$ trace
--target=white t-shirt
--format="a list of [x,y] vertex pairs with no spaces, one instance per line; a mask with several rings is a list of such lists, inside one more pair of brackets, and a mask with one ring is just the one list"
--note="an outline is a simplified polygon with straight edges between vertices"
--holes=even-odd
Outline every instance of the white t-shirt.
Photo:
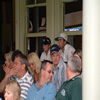
[[64,52],[63,53],[61,49],[60,51],[61,55],[61,59],[65,62],[68,62],[68,60],[73,54],[75,50],[74,47],[70,46],[72,45],[66,44],[64,48]]
[[42,52],[40,59],[42,61],[47,60],[52,61],[50,55],[50,51],[49,49],[47,56],[45,52]]

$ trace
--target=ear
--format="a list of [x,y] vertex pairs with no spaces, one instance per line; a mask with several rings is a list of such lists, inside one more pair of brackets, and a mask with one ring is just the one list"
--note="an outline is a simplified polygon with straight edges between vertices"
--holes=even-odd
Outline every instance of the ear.
[[22,64],[21,68],[22,66],[22,70],[25,69],[25,64]]

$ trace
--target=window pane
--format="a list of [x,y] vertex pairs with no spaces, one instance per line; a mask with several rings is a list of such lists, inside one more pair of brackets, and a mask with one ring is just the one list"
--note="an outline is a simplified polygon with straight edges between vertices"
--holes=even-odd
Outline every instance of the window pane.
[[43,53],[43,50],[42,41],[44,37],[31,37],[29,38],[28,39],[28,47],[27,45],[28,49],[27,47],[28,50],[28,54],[32,52],[36,52],[40,58],[42,51]]
[[28,18],[28,33],[35,33],[43,31],[46,31],[46,7],[44,6],[40,7],[35,7],[29,8],[29,11],[28,16],[30,16],[26,18]]
[[28,5],[31,4],[35,4],[35,0],[26,0],[26,4]]
[[77,31],[82,30],[82,0],[74,0],[76,1],[68,2],[64,3],[65,7],[64,5],[64,31]]
[[46,3],[46,0],[37,0],[37,3]]

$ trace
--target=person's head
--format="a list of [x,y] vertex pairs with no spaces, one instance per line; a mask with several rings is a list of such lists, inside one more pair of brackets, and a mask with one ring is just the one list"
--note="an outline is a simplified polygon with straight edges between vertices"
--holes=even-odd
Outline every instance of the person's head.
[[57,44],[53,44],[50,48],[50,53],[52,61],[55,66],[56,67],[59,63],[61,55],[59,51],[60,49],[58,45]]
[[46,83],[50,82],[53,75],[53,67],[50,61],[44,60],[41,65],[41,77],[45,83]]
[[57,42],[58,40],[58,42],[60,49],[63,49],[67,42],[69,45],[69,42],[67,38],[67,35],[65,33],[61,33],[58,38],[57,36],[55,39]]
[[77,49],[73,54],[73,55],[79,57],[82,61],[82,50],[81,49]]
[[81,63],[81,71],[82,69],[82,50],[81,49],[77,49],[73,54],[73,56],[76,56],[80,59]]
[[14,66],[18,72],[16,75],[17,77],[22,78],[28,69],[28,62],[27,58],[24,54],[20,54],[15,57],[13,68]]
[[71,56],[68,61],[67,70],[67,76],[69,80],[69,76],[70,77],[74,75],[82,73],[81,72],[81,63],[79,58],[75,56]]
[[6,85],[5,92],[4,96],[5,100],[20,100],[21,89],[19,84],[14,80],[10,81],[9,80],[7,84]]
[[15,50],[13,53],[11,58],[14,63],[14,61],[16,56],[21,54],[23,53],[19,50]]
[[49,50],[51,45],[51,41],[50,38],[46,37],[43,39],[42,45],[43,43],[43,51],[46,53],[48,53]]
[[11,51],[9,52],[4,55],[5,59],[5,62],[6,66],[10,67],[10,65],[12,62],[11,58],[13,53],[13,51]]
[[32,72],[37,71],[35,72],[40,73],[41,63],[41,62],[37,54],[33,52],[28,55],[28,60],[29,66]]

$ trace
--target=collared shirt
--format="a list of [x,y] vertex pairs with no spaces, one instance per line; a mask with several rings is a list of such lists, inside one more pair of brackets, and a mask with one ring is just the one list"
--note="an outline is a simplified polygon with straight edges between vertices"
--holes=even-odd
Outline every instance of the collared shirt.
[[52,78],[52,83],[56,86],[56,90],[57,92],[63,83],[64,82],[67,80],[66,74],[66,70],[67,66],[66,65],[63,61],[63,60],[60,59],[59,63],[56,69],[54,65],[53,64],[53,68],[54,74]]
[[50,82],[51,83],[47,83],[44,85],[39,89],[38,88],[38,82],[36,83],[31,87],[29,88],[27,96],[27,100],[54,100],[56,93],[56,89],[54,85]]
[[18,77],[14,76],[13,75],[12,81],[13,79],[16,80],[18,82],[21,88],[21,96],[20,94],[21,100],[26,100],[28,90],[33,84],[33,80],[32,76],[28,73],[28,70],[25,75],[20,79]]
[[47,56],[45,52],[42,52],[40,59],[42,61],[47,60],[52,61],[50,55],[50,51],[49,49]]
[[79,75],[78,75],[74,77],[68,81],[64,82],[63,84],[56,95],[56,100],[82,100],[82,81]]
[[64,48],[64,52],[63,53],[61,49],[60,48],[61,58],[64,62],[68,62],[68,60],[73,54],[75,50],[71,45],[67,44],[66,44]]

